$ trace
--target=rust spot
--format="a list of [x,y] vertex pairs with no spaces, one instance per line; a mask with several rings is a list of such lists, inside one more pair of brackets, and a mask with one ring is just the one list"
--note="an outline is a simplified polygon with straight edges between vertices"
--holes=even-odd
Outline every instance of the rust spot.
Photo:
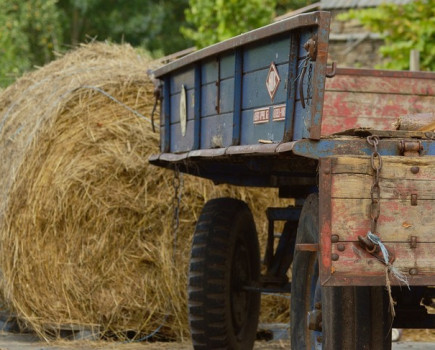
[[402,223],[402,227],[407,228],[414,226],[413,225],[405,221],[405,222]]

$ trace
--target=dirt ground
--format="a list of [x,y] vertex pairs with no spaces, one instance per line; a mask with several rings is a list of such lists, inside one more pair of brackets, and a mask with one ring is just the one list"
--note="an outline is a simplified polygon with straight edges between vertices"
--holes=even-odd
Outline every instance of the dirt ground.
[[[29,334],[16,334],[0,332],[0,350],[101,350],[181,350],[192,350],[192,346],[189,342],[183,343],[116,343],[80,341],[62,341],[51,344],[40,342],[36,337]],[[393,350],[404,350],[408,349],[417,350],[431,350],[435,349],[435,330],[404,330],[401,341],[397,343],[393,343]],[[290,345],[289,341],[278,340],[269,342],[263,341],[258,341],[255,343],[254,350],[276,350],[283,349],[290,350]]]

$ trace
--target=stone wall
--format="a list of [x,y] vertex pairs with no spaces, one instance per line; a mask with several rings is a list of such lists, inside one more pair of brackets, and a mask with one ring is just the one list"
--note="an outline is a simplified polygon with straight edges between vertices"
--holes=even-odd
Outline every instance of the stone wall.
[[365,29],[355,20],[340,21],[336,19],[337,15],[344,12],[343,10],[331,10],[332,19],[331,23],[329,47],[329,62],[335,61],[339,67],[369,68],[373,68],[382,61],[381,56],[378,51],[383,42],[379,35],[369,32]]

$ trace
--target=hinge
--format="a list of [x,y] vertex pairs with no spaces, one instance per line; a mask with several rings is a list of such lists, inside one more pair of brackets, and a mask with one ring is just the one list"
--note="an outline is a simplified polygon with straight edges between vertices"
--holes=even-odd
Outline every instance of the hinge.
[[420,141],[411,141],[401,140],[399,146],[399,148],[401,155],[410,157],[421,156],[421,154],[424,148],[422,142]]

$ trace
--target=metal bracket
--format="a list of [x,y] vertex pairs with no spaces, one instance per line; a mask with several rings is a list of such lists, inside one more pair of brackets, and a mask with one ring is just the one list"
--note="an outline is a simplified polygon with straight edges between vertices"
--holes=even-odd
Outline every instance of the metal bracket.
[[336,67],[337,65],[335,61],[333,62],[332,63],[332,64],[330,68],[329,67],[327,68],[326,77],[329,78],[333,78],[336,74]]
[[421,154],[424,149],[423,145],[421,141],[413,141],[401,140],[399,146],[399,148],[401,155],[406,156],[414,157],[417,156],[421,156]]
[[307,52],[307,54],[311,61],[316,61],[317,55],[317,35],[315,35],[312,37],[304,44],[304,48]]

